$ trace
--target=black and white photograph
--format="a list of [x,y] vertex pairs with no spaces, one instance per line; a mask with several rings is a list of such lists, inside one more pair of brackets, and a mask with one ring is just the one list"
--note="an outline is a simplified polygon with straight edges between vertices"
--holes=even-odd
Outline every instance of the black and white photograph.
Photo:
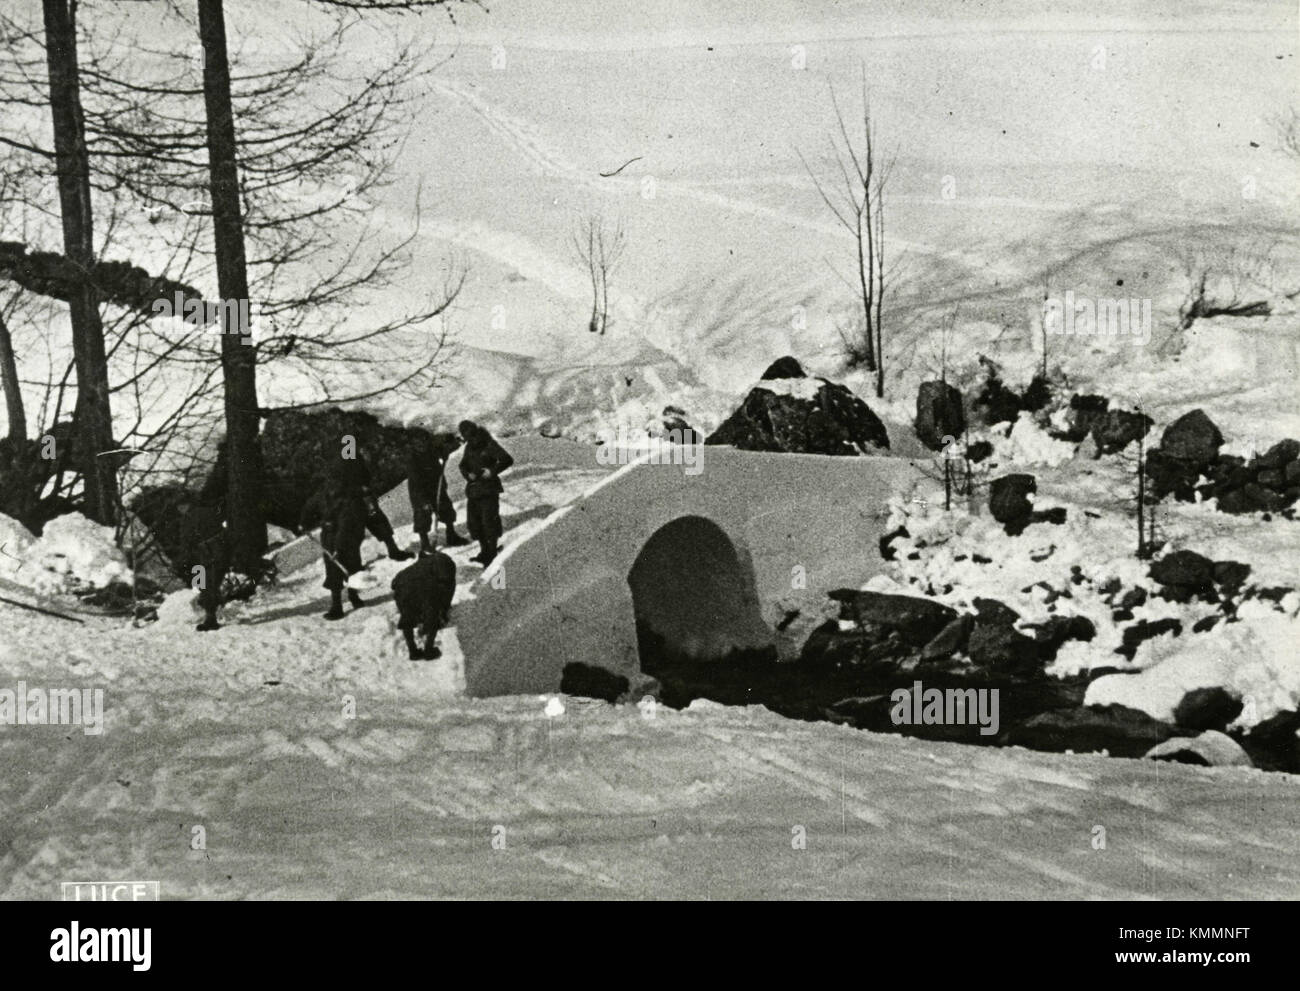
[[57,903],[59,927],[23,952],[50,962],[148,969],[148,943],[117,941],[85,912],[111,902],[686,901],[1115,902],[1094,947],[1230,975],[1251,961],[1247,924],[1222,908],[1153,912],[1135,903],[1300,900],[1300,12],[1293,0],[985,0],[0,0],[0,901]]

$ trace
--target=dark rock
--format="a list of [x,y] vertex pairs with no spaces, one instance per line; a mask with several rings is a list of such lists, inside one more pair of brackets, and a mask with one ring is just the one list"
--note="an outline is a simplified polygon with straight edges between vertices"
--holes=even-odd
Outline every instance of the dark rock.
[[1168,739],[1175,734],[1174,728],[1140,711],[1116,704],[1105,706],[1092,706],[1046,712],[1033,717],[1008,732],[1004,738],[1007,744],[1054,752],[1072,751],[1082,753],[1105,750],[1116,757],[1141,757],[1155,745]]
[[1020,675],[1037,672],[1041,667],[1038,646],[1035,640],[1021,633],[1010,626],[979,621],[974,626],[969,635],[967,651],[973,663],[994,673]]
[[1106,397],[1098,395],[1077,394],[1071,397],[1067,417],[1067,429],[1057,434],[1058,438],[1077,443],[1092,433],[1095,425],[1105,417],[1109,402]]
[[667,405],[661,415],[662,421],[663,435],[675,443],[690,445],[702,443],[704,439],[704,434],[690,425],[686,418],[685,412],[675,405]]
[[1122,451],[1131,443],[1144,437],[1155,421],[1143,414],[1114,409],[1108,411],[1093,424],[1092,435],[1100,453],[1104,454]]
[[974,624],[974,617],[962,614],[942,628],[937,635],[921,649],[921,661],[931,661],[950,657],[966,650],[970,633]]
[[1194,489],[1202,470],[1191,462],[1170,456],[1158,449],[1152,449],[1146,455],[1146,475],[1152,496],[1158,500],[1172,494],[1175,498],[1185,501],[1191,501],[1194,497]]
[[1196,633],[1207,632],[1213,629],[1218,622],[1221,616],[1217,614],[1210,614],[1196,621],[1192,627],[1192,631]]
[[1020,618],[1020,614],[1000,601],[984,597],[976,597],[972,603],[976,610],[978,619],[981,623],[996,625],[1013,626]]
[[859,631],[843,631],[835,620],[829,620],[814,629],[801,648],[800,661],[802,665],[834,668],[852,664],[859,658],[864,646],[864,639]]
[[1130,609],[1144,605],[1147,599],[1147,591],[1141,587],[1134,587],[1124,594],[1121,598],[1119,604],[1121,608]]
[[1030,514],[1030,523],[1036,523],[1040,522],[1055,525],[1064,525],[1067,519],[1067,511],[1066,507],[1052,507],[1045,510],[1036,510]]
[[1300,441],[1293,439],[1285,439],[1275,444],[1253,462],[1252,466],[1259,470],[1282,470],[1300,458]]
[[807,376],[799,363],[794,357],[786,355],[778,359],[768,366],[761,376],[761,380],[787,379],[794,378],[803,378]]
[[994,363],[982,358],[981,361],[987,370],[988,376],[984,385],[974,401],[975,409],[985,423],[989,425],[1006,422],[1015,423],[1023,406],[1022,398],[1003,384]]
[[994,450],[992,443],[986,440],[979,440],[967,446],[966,451],[966,458],[973,463],[978,463],[992,456]]
[[1204,556],[1189,550],[1181,550],[1168,555],[1151,564],[1149,574],[1154,581],[1163,586],[1185,589],[1194,594],[1204,594],[1211,591],[1214,578],[1214,563]]
[[995,520],[1004,525],[1007,533],[1013,535],[1022,531],[1031,520],[1033,508],[1028,496],[1036,491],[1036,480],[1034,475],[1020,473],[1003,476],[993,480],[990,484],[989,504],[991,513]]
[[846,698],[833,704],[826,713],[833,722],[846,723],[856,728],[876,732],[897,732],[897,727],[893,724],[890,714],[893,705],[889,694]]
[[889,533],[884,535],[879,538],[879,548],[881,556],[884,560],[894,560],[897,555],[891,545],[893,540],[899,537],[907,537],[911,535],[905,526],[900,526]]
[[1226,590],[1235,590],[1241,587],[1249,576],[1252,570],[1250,564],[1228,560],[1224,561],[1214,562],[1212,573],[1213,581]]
[[1182,635],[1182,623],[1173,617],[1156,620],[1142,620],[1124,629],[1122,636],[1122,645],[1115,651],[1132,660],[1139,645],[1147,640],[1172,632],[1175,636]]
[[1181,417],[1164,430],[1159,448],[1164,454],[1187,462],[1198,469],[1205,469],[1215,460],[1224,438],[1217,427],[1201,409],[1195,409]]
[[563,668],[560,688],[561,692],[568,695],[601,699],[612,703],[628,691],[631,682],[624,676],[615,674],[604,669],[579,662],[570,662]]
[[1262,470],[1258,473],[1257,480],[1259,485],[1279,491],[1284,491],[1286,487],[1286,483],[1284,471],[1279,469]]
[[1205,687],[1187,691],[1174,710],[1174,722],[1178,726],[1186,729],[1200,731],[1214,729],[1222,732],[1242,711],[1244,704],[1221,687]]
[[907,643],[919,648],[929,642],[936,633],[958,617],[955,610],[934,600],[918,597],[839,588],[829,593],[829,597],[841,603],[843,618],[852,619],[864,628],[898,632]]
[[1292,711],[1283,711],[1257,724],[1244,735],[1239,737],[1239,741],[1257,766],[1269,770],[1277,770],[1293,773],[1300,773],[1300,717],[1300,713]]
[[941,381],[926,381],[921,383],[917,394],[914,427],[919,439],[931,450],[940,451],[944,446],[944,437],[954,438],[962,436],[966,426],[962,395],[953,385]]
[[1300,461],[1293,461],[1287,465],[1284,471],[1285,479],[1289,488],[1296,486],[1300,481]]
[[1051,390],[1048,381],[1040,374],[1035,374],[1022,396],[1020,404],[1022,409],[1031,412],[1036,412],[1044,408],[1051,401]]
[[1289,587],[1267,587],[1248,590],[1244,598],[1257,598],[1279,604],[1286,595],[1294,590]]
[[1034,626],[1034,638],[1037,644],[1040,659],[1046,662],[1054,660],[1060,648],[1066,641],[1075,640],[1086,642],[1091,641],[1096,635],[1095,625],[1086,616],[1058,616],[1049,617],[1047,622]]
[[1195,737],[1180,737],[1168,740],[1152,748],[1145,756],[1149,759],[1183,763],[1202,766],[1223,767],[1252,767],[1252,762],[1246,751],[1230,737],[1216,730],[1208,730]]
[[743,450],[852,456],[890,447],[885,426],[865,403],[844,386],[819,378],[820,386],[812,399],[774,392],[760,385],[751,390],[741,405],[704,443],[710,445],[730,445]]
[[1241,488],[1224,493],[1218,500],[1218,509],[1224,512],[1236,514],[1259,512],[1271,512],[1279,510],[1285,506],[1288,498],[1257,483],[1248,483]]

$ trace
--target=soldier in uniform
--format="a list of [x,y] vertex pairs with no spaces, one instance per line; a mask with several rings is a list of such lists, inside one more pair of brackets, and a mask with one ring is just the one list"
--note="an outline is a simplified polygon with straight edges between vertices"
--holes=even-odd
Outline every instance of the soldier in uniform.
[[219,629],[216,612],[221,602],[222,585],[230,564],[230,546],[224,519],[223,504],[219,501],[201,501],[186,508],[182,523],[182,546],[188,550],[188,560],[180,562],[183,576],[190,581],[198,583],[198,601],[204,612],[204,619],[196,628],[203,632]]
[[[329,621],[343,618],[342,594],[350,576],[362,570],[361,549],[370,516],[368,491],[369,471],[360,459],[345,459],[339,462],[340,466],[324,478],[303,508],[299,529],[304,532],[319,524],[321,528],[320,538],[325,574],[324,586],[331,591],[331,607],[324,616]],[[347,588],[348,600],[355,609],[366,605],[355,589]]]
[[486,566],[495,558],[502,529],[499,510],[499,497],[503,490],[499,475],[513,465],[514,461],[489,432],[472,421],[466,420],[459,423],[459,432],[466,445],[460,463],[460,471],[467,481],[467,526],[470,536],[479,542],[481,552],[472,559]]
[[431,438],[422,436],[412,443],[408,463],[408,490],[413,516],[413,526],[420,539],[421,553],[432,549],[429,535],[436,519],[446,527],[446,546],[461,546],[469,541],[455,530],[456,513],[447,492],[445,469],[447,460],[459,445],[459,438],[454,434],[441,434]]

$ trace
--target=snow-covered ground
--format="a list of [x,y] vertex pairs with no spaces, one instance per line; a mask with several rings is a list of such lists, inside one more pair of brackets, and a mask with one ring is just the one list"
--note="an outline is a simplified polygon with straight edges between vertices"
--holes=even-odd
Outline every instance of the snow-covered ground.
[[[1278,153],[1271,120],[1295,101],[1295,9],[1286,3],[1100,2],[1062,13],[1022,0],[959,8],[933,0],[808,7],[795,1],[599,5],[547,0],[421,22],[447,57],[434,75],[394,183],[366,219],[391,232],[409,231],[418,182],[424,209],[413,257],[421,285],[438,284],[448,254],[462,255],[471,275],[451,317],[458,352],[434,394],[387,396],[372,408],[399,421],[444,425],[470,414],[503,433],[543,428],[587,441],[620,423],[643,428],[672,403],[700,428],[715,428],[769,362],[785,353],[857,390],[887,422],[896,453],[920,453],[910,429],[917,383],[938,373],[946,323],[949,381],[970,383],[983,353],[1022,386],[1042,361],[1032,311],[1046,293],[1151,298],[1152,340],[1053,338],[1048,361],[1077,389],[1142,404],[1160,429],[1189,408],[1204,407],[1237,452],[1300,433],[1297,375],[1297,164]],[[1300,897],[1300,784],[1289,775],[928,743],[699,703],[686,712],[532,697],[467,701],[455,630],[444,631],[439,662],[407,662],[386,590],[396,565],[378,561],[374,607],[329,625],[315,567],[228,611],[223,631],[197,634],[188,592],[170,597],[149,627],[87,616],[81,625],[0,605],[0,687],[104,688],[105,730],[0,725],[0,897],[56,898],[58,881],[126,877],[161,881],[163,897],[410,897],[449,896]],[[1039,506],[1066,505],[1070,521],[1007,541],[984,516],[937,511],[933,487],[897,509],[917,537],[923,521],[943,538],[892,573],[899,585],[931,585],[953,603],[993,594],[1031,618],[1042,604],[1025,587],[1083,564],[1093,578],[1138,582],[1118,460],[1077,458],[1028,424],[996,442],[999,464],[1039,475]],[[828,84],[852,107],[865,65],[881,136],[898,151],[889,224],[899,271],[884,401],[875,399],[864,373],[843,373],[838,330],[850,317],[849,249],[804,173],[799,152],[818,165],[832,124]],[[1120,701],[1163,714],[1178,690],[1218,678],[1256,696],[1255,717],[1300,704],[1294,601],[1208,634],[1143,644]],[[1160,520],[1174,545],[1249,563],[1259,584],[1295,585],[1296,525],[1176,504]],[[104,580],[117,567],[97,535],[55,529],[38,543],[2,532],[0,576],[47,595],[81,571]],[[630,249],[611,281],[612,323],[605,338],[587,334],[587,280],[567,246],[576,219],[593,212],[625,223]],[[1175,333],[1189,268],[1252,278],[1276,305],[1272,317],[1209,320]],[[534,508],[561,505],[603,474],[541,465],[507,491],[516,511],[507,545],[540,523]],[[1077,609],[1098,621],[1096,645],[1063,650],[1059,665],[1118,664],[1108,608],[1080,593]],[[283,4],[231,0],[231,33],[270,40],[282,34]],[[376,321],[406,309],[403,292],[369,304],[363,318]],[[992,567],[955,557],[998,539]],[[1156,619],[1165,605],[1151,600],[1137,615]],[[269,405],[287,385],[264,381]]]
[[[702,701],[681,712],[650,704],[620,706],[553,696],[468,700],[454,629],[442,633],[443,658],[432,662],[406,661],[386,584],[399,565],[380,558],[370,607],[328,624],[318,568],[307,568],[250,603],[227,608],[220,632],[197,634],[189,592],[171,596],[153,626],[90,617],[80,626],[2,605],[4,687],[104,689],[103,733],[87,734],[78,726],[0,726],[0,897],[54,898],[60,881],[123,877],[160,881],[166,898],[667,896],[671,897],[1297,897],[1300,778],[1263,772],[958,746],[790,721],[759,708],[729,709]],[[570,468],[529,472],[530,497],[564,501],[591,482]],[[468,583],[479,573],[459,548],[453,552]],[[458,609],[473,594],[467,583],[458,593]],[[365,548],[368,561],[382,552],[372,540]],[[508,544],[536,520],[508,532]]]

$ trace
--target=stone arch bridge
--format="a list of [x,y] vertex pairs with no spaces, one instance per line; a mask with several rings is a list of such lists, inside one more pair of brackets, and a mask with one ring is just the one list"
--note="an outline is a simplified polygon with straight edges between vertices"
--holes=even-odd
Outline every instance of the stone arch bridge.
[[734,648],[774,646],[781,657],[792,657],[802,645],[781,629],[794,609],[822,609],[827,590],[858,586],[883,569],[879,547],[890,497],[907,491],[921,476],[904,458],[773,454],[704,447],[701,470],[691,474],[683,465],[638,461],[619,469],[578,499],[554,512],[537,530],[509,546],[473,585],[474,598],[457,604],[453,617],[465,658],[467,691],[475,696],[557,691],[565,665],[578,661],[631,677],[639,673],[638,619],[682,652],[702,658],[719,656]]

